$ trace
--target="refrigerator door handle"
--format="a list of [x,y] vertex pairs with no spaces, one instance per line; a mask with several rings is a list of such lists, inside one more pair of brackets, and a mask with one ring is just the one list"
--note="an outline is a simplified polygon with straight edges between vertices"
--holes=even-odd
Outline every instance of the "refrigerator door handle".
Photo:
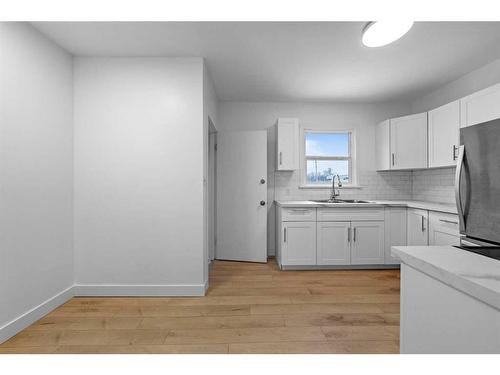
[[465,234],[465,222],[464,213],[462,205],[460,187],[460,181],[463,165],[464,154],[465,152],[464,145],[460,145],[458,150],[459,152],[456,172],[455,179],[455,196],[457,208],[459,219],[459,229],[460,233]]

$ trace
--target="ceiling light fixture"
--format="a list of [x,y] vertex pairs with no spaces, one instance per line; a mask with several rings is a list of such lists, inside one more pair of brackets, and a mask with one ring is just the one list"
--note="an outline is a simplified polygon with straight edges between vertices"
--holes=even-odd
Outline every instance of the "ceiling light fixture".
[[363,30],[362,39],[363,44],[368,47],[380,47],[391,43],[399,39],[409,31],[413,25],[414,21],[377,21],[373,22],[369,22]]

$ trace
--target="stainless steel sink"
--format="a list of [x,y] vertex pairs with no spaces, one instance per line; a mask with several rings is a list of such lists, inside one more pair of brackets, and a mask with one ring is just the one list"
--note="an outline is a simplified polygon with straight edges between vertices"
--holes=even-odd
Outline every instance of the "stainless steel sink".
[[363,203],[371,203],[371,202],[363,200],[358,200],[352,199],[354,200],[342,199],[338,199],[332,200],[327,199],[323,200],[311,200],[312,202],[321,203]]

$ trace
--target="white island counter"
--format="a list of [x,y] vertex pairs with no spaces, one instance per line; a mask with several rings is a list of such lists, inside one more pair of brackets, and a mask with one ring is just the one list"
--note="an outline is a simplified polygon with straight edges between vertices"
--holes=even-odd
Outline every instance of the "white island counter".
[[449,246],[397,246],[392,248],[392,255],[401,259],[401,353],[500,353],[500,261]]

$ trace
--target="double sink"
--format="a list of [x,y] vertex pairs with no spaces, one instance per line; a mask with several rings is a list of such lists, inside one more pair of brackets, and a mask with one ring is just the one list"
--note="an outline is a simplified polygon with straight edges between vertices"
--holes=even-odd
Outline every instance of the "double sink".
[[311,202],[320,203],[328,203],[332,204],[337,203],[362,203],[373,203],[373,202],[362,200],[358,200],[352,199],[354,200],[342,199],[326,199],[324,200],[310,200]]

